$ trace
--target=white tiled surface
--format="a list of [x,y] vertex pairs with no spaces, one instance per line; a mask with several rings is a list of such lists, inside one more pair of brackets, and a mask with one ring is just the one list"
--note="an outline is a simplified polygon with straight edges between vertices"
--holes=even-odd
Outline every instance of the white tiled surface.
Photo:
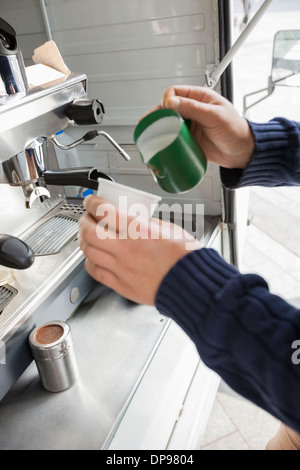
[[227,390],[223,383],[221,383],[205,434],[202,443],[201,450],[264,450],[267,442],[273,434],[277,431],[278,425],[278,421],[253,404]]

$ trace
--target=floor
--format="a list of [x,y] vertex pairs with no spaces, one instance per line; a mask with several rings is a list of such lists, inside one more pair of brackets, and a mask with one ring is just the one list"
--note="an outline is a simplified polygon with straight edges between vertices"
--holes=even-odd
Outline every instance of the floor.
[[[252,188],[249,194],[249,223],[246,229],[243,253],[241,263],[241,271],[246,272],[255,272],[261,274],[267,281],[271,291],[292,302],[300,295],[300,246],[298,242],[299,238],[300,218],[299,204],[300,200],[300,188]],[[201,450],[263,450],[268,441],[276,431],[279,424],[277,420],[265,412],[232,391],[222,382],[221,382],[202,444]]]
[[204,437],[202,441],[201,450],[264,450],[266,444],[278,428],[278,422],[259,408],[244,399],[233,394],[233,392],[226,390],[225,384],[221,383]]

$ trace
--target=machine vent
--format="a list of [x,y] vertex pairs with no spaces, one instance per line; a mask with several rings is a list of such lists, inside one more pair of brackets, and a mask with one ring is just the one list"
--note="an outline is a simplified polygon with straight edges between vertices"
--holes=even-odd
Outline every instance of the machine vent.
[[75,206],[70,204],[66,204],[61,207],[61,212],[53,216],[39,226],[23,239],[31,248],[36,256],[49,255],[58,253],[77,237],[78,227],[78,218],[84,211],[83,206]]
[[58,253],[67,245],[76,238],[78,229],[76,220],[71,219],[61,216],[53,216],[40,226],[25,239],[24,240],[31,248],[36,256],[43,255],[48,255]]
[[4,286],[0,286],[0,314],[1,314],[3,310],[17,293],[16,289],[13,288],[7,285],[2,285]]

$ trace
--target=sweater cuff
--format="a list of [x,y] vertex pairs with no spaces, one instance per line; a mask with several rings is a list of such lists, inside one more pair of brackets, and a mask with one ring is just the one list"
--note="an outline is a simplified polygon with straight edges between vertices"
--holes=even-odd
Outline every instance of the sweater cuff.
[[202,248],[188,254],[178,261],[165,277],[161,284],[156,297],[156,307],[161,314],[171,318],[185,330],[188,335],[193,339],[197,327],[194,323],[194,315],[188,312],[194,312],[196,308],[198,314],[205,314],[217,301],[217,296],[230,279],[240,275],[239,271],[234,267],[226,263],[222,257],[214,249]]
[[255,148],[251,160],[244,170],[220,168],[221,179],[224,186],[230,189],[239,188],[249,186],[267,186],[271,187],[296,184],[300,184],[299,163],[300,159],[299,150],[300,146],[299,139],[299,128],[297,124],[284,118],[276,118],[266,123],[258,123],[248,122],[251,128],[255,142]]

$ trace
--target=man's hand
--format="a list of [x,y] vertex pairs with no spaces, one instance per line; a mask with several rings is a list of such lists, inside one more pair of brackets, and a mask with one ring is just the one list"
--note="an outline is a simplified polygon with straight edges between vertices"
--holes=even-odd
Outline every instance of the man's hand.
[[216,92],[205,87],[181,86],[174,86],[167,89],[162,98],[161,103],[157,108],[166,108],[175,110],[185,119],[191,119],[191,133],[206,156],[207,160],[215,163],[226,168],[235,168],[244,169],[249,162],[254,149],[254,139],[250,128],[246,120],[242,117],[238,113],[230,102]]
[[168,272],[177,262],[181,258],[190,251],[200,247],[200,243],[195,240],[191,235],[176,225],[156,219],[144,220],[129,216],[125,213],[119,213],[118,209],[97,196],[88,196],[83,202],[88,213],[79,218],[79,245],[86,258],[85,266],[88,273],[99,282],[111,288],[123,296],[138,303],[154,305],[156,294],[163,279]]

